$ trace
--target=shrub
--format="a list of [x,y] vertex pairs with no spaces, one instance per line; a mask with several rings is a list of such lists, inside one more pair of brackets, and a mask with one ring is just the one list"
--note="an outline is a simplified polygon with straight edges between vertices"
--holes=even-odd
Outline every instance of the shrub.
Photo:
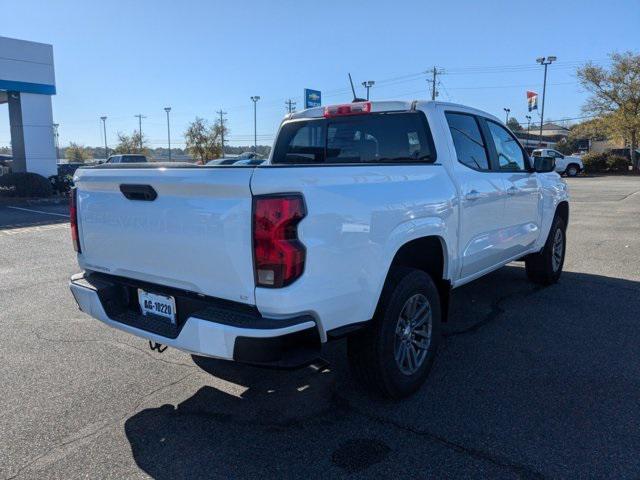
[[631,163],[628,159],[622,156],[618,155],[609,155],[607,159],[607,163],[609,171],[614,172],[629,173],[629,167]]
[[607,159],[607,155],[603,153],[586,153],[582,158],[583,163],[585,172],[590,173],[595,173],[606,172],[608,168]]
[[50,181],[46,178],[36,173],[22,172],[18,173],[11,173],[0,176],[0,197],[47,197],[52,195],[52,189]]

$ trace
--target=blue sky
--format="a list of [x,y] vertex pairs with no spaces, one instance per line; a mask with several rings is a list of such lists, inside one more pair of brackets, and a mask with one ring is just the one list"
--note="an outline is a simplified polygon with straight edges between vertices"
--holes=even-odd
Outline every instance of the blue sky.
[[[270,144],[285,111],[284,100],[294,98],[301,107],[303,87],[322,90],[324,103],[350,102],[346,72],[351,72],[356,82],[371,79],[379,83],[370,92],[373,99],[429,97],[426,76],[419,74],[435,65],[444,69],[439,98],[477,107],[504,118],[503,106],[511,109],[511,114],[523,122],[526,111],[525,90],[542,91],[542,69],[534,63],[537,56],[556,55],[559,61],[550,67],[545,118],[554,119],[577,117],[585,97],[575,79],[575,67],[588,60],[606,65],[610,51],[640,50],[640,5],[637,0],[583,1],[393,1],[349,2],[345,0],[303,1],[120,1],[59,0],[55,2],[22,0],[3,7],[1,35],[53,44],[58,92],[54,99],[54,120],[60,124],[61,145],[74,141],[89,145],[102,145],[100,115],[107,115],[108,141],[113,146],[118,131],[130,132],[137,128],[136,113],[147,115],[142,128],[153,146],[166,146],[165,106],[171,106],[172,144],[180,146],[185,125],[197,115],[212,120],[220,106],[226,111],[232,144],[252,144],[253,132],[252,94],[263,97],[258,104],[258,143]],[[6,105],[0,111],[0,145],[8,144]]]

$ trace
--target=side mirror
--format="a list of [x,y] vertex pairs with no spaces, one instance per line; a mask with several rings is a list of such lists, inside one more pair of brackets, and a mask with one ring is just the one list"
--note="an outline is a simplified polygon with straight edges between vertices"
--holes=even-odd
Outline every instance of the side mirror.
[[551,157],[534,157],[534,170],[539,173],[546,173],[551,172],[555,170],[555,159]]

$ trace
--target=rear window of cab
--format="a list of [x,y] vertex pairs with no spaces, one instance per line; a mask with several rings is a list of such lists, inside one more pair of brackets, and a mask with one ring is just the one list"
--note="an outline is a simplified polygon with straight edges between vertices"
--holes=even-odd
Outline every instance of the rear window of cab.
[[280,130],[272,159],[272,164],[359,164],[434,163],[436,158],[432,139],[425,116],[420,112],[388,112],[328,118],[297,120],[285,123]]

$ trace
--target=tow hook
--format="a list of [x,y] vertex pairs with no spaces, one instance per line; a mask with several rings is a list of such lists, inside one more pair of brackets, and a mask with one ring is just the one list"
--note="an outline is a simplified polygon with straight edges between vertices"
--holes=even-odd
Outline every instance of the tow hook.
[[156,351],[159,353],[163,353],[168,347],[168,346],[155,342],[153,342],[149,340],[149,346],[152,351]]

